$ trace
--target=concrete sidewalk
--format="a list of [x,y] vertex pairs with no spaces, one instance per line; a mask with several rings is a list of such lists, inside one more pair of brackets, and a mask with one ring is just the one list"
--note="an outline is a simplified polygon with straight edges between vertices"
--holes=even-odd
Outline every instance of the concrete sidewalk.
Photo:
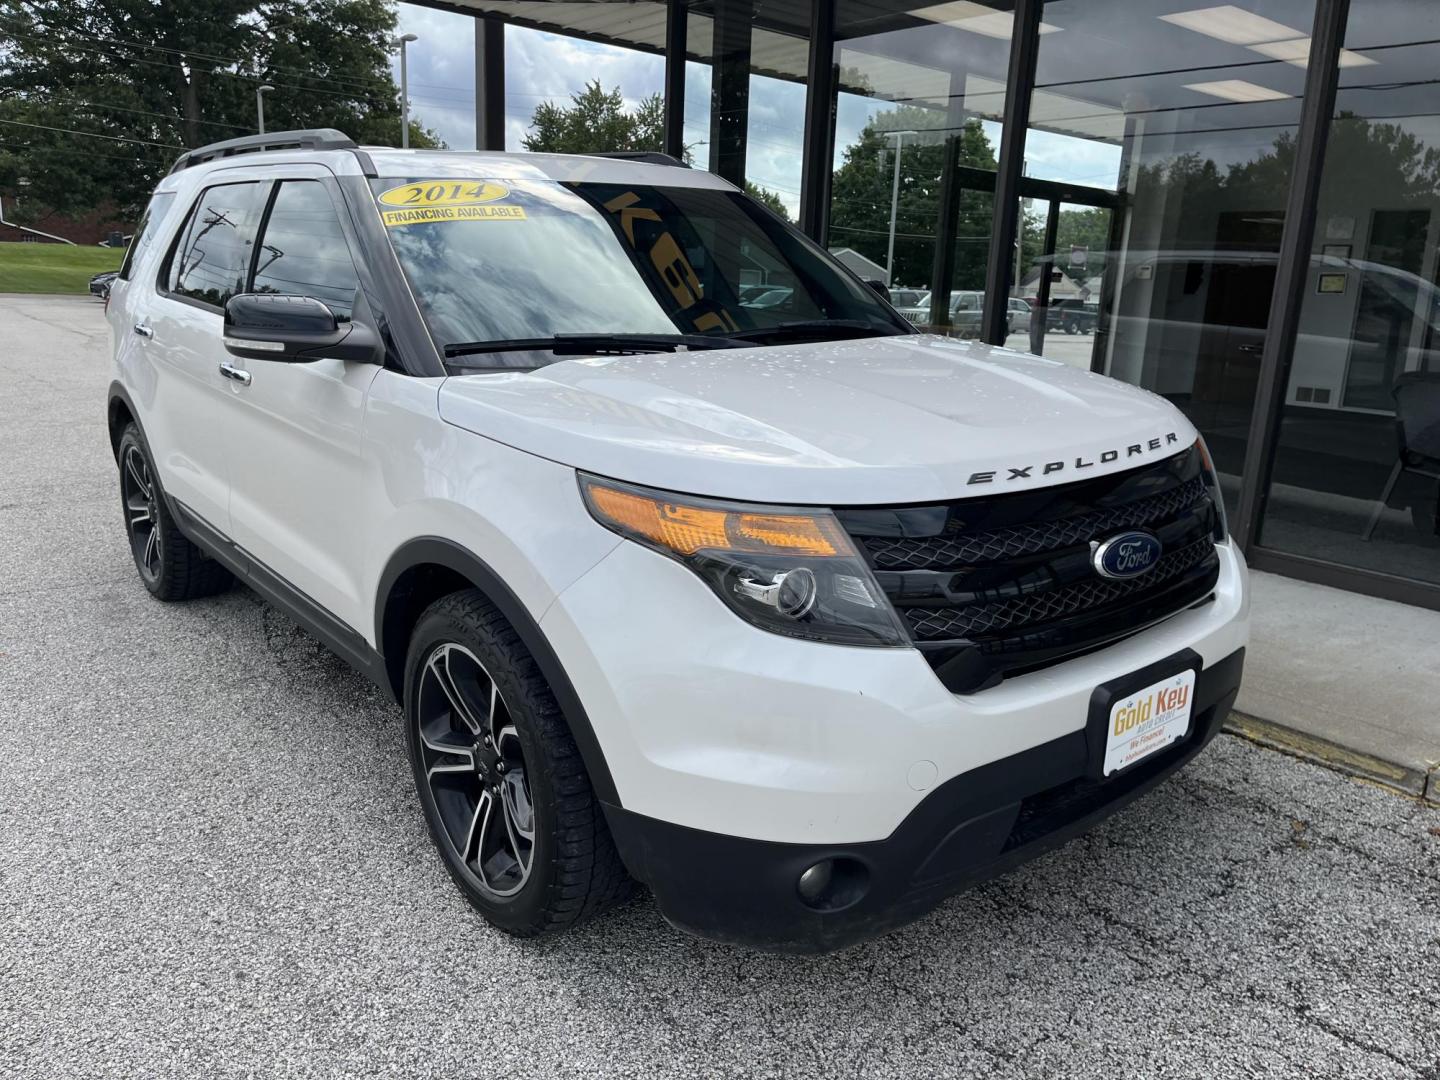
[[1264,573],[1252,572],[1252,642],[1248,651],[1244,683],[1228,729],[1256,741],[1440,804],[1440,613]]

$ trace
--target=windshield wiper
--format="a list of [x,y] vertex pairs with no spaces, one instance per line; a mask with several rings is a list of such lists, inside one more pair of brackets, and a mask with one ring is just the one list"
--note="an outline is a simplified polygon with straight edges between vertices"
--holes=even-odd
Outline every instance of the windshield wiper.
[[863,336],[889,336],[901,333],[897,327],[852,319],[819,319],[783,322],[771,326],[742,330],[732,333],[731,337],[745,341],[753,341],[787,337],[844,338]]
[[455,343],[444,345],[443,354],[448,358],[485,353],[520,351],[549,351],[557,355],[592,355],[673,352],[680,348],[699,350],[735,347],[743,343],[732,337],[690,334],[605,333],[583,334],[577,333],[531,338]]

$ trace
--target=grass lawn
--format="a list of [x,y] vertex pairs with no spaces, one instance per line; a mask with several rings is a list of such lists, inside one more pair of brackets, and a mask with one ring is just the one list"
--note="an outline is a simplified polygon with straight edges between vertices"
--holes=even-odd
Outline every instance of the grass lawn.
[[102,271],[119,269],[125,249],[45,243],[0,242],[0,292],[39,293],[87,293],[89,277]]

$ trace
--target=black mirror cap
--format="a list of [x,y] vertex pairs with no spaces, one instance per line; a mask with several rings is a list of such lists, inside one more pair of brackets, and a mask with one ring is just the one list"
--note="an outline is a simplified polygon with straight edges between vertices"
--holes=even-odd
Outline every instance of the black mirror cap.
[[328,358],[378,363],[378,341],[372,331],[352,321],[341,323],[326,303],[308,296],[255,293],[233,295],[226,305],[223,331],[225,347],[231,354],[248,359],[303,363]]
[[889,287],[883,282],[877,279],[868,279],[864,282],[869,288],[888,302],[892,299]]

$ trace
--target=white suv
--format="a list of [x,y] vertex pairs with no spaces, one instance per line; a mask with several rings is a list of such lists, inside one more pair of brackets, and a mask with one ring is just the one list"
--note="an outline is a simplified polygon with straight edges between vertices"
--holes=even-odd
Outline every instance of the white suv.
[[[116,347],[108,419],[134,560],[145,587],[165,601],[210,594],[242,579],[400,701],[420,804],[445,865],[464,894],[496,925],[521,936],[568,927],[647,883],[666,918],[699,934],[786,950],[832,949],[906,922],[960,889],[1073,836],[1182,765],[1215,734],[1239,686],[1248,619],[1244,561],[1227,537],[1216,479],[1195,429],[1170,404],[1141,390],[1035,357],[914,333],[885,301],[808,239],[724,181],[665,158],[464,153],[360,148],[334,130],[236,139],[184,155],[159,186],[108,303]],[[756,283],[791,291],[783,306],[746,306]]]

